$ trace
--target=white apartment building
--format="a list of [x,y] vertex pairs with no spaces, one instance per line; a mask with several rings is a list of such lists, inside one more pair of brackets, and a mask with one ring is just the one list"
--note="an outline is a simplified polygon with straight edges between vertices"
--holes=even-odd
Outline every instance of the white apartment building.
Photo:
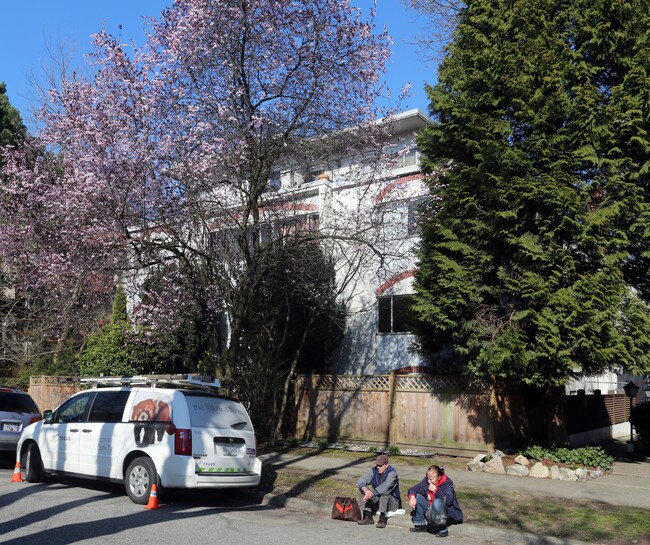
[[348,316],[343,341],[333,355],[330,371],[334,373],[363,375],[384,374],[394,370],[425,365],[418,356],[409,352],[409,346],[415,338],[407,330],[405,311],[409,294],[412,294],[418,236],[418,211],[428,193],[419,165],[419,153],[415,145],[415,135],[433,122],[419,110],[410,110],[397,115],[390,122],[390,153],[396,155],[396,159],[380,171],[374,171],[366,165],[359,165],[359,157],[334,158],[329,162],[301,172],[289,170],[278,173],[273,181],[279,195],[285,195],[298,217],[311,217],[309,224],[317,224],[325,245],[330,246],[337,263],[337,279]]
[[[329,155],[324,163],[305,167],[304,159],[273,173],[260,212],[260,240],[290,232],[294,228],[307,229],[316,234],[325,250],[334,256],[340,304],[345,306],[347,317],[343,340],[331,358],[330,373],[364,375],[385,374],[393,370],[422,365],[418,356],[409,353],[408,347],[415,338],[406,329],[404,321],[406,298],[412,291],[418,236],[418,207],[428,193],[419,166],[419,153],[415,146],[415,135],[433,122],[424,113],[415,108],[378,122],[389,124],[389,142],[386,155],[394,159],[377,161],[375,157],[362,157],[358,150]],[[213,237],[220,237],[228,252],[229,222],[238,220],[238,198],[229,186],[221,186],[208,195],[206,200],[222,203],[214,217],[230,216],[209,225]],[[140,290],[150,271],[146,269],[138,269],[122,279],[127,295],[129,314],[141,304]],[[165,229],[152,229],[147,236],[165,241]],[[226,343],[229,335],[227,327],[221,331]]]

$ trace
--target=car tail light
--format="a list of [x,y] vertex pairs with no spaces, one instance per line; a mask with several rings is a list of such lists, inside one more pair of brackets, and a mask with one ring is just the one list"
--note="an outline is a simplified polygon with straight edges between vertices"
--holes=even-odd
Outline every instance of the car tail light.
[[175,431],[175,455],[192,455],[192,434],[191,429],[178,429],[178,427]]
[[43,419],[39,416],[37,417],[32,417],[29,424],[31,424],[39,421]]

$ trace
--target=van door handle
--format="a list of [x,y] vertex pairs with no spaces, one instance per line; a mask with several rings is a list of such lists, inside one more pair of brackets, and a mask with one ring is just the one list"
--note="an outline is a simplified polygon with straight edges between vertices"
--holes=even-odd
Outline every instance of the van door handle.
[[75,433],[79,432],[79,429],[72,429],[68,430],[71,432],[75,432]]
[[91,433],[92,431],[92,429],[83,429],[82,432],[85,433]]

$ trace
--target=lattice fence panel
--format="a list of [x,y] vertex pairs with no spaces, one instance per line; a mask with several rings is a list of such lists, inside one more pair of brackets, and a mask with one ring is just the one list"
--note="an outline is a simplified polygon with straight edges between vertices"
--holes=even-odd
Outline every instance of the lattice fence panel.
[[411,374],[413,375],[401,375],[396,377],[396,391],[423,391],[446,392],[482,392],[483,388],[478,384],[470,381],[462,377],[455,377]]
[[[389,390],[390,384],[390,375],[360,376],[356,375],[301,375],[298,378],[298,388],[302,389],[329,390],[346,391]],[[395,375],[395,391],[464,392],[481,393],[486,390],[481,384],[462,377],[438,376],[423,374],[409,374],[405,375]],[[507,389],[512,388],[508,385]]]
[[[386,375],[360,376],[355,375],[313,375],[313,388],[317,390],[357,391],[368,390],[389,390],[390,377]],[[300,375],[298,378],[298,387],[302,389],[308,389],[312,380],[312,376],[308,375]]]

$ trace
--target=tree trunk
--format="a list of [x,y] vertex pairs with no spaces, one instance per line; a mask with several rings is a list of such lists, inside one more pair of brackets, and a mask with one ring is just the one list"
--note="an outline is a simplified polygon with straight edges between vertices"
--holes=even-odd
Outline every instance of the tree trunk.
[[283,422],[284,422],[285,415],[289,400],[289,393],[294,380],[295,380],[296,372],[302,350],[305,345],[307,338],[313,322],[313,317],[311,314],[308,321],[305,325],[300,343],[291,363],[290,369],[285,378],[280,406],[277,417],[276,426],[273,435],[273,442],[280,436]]

